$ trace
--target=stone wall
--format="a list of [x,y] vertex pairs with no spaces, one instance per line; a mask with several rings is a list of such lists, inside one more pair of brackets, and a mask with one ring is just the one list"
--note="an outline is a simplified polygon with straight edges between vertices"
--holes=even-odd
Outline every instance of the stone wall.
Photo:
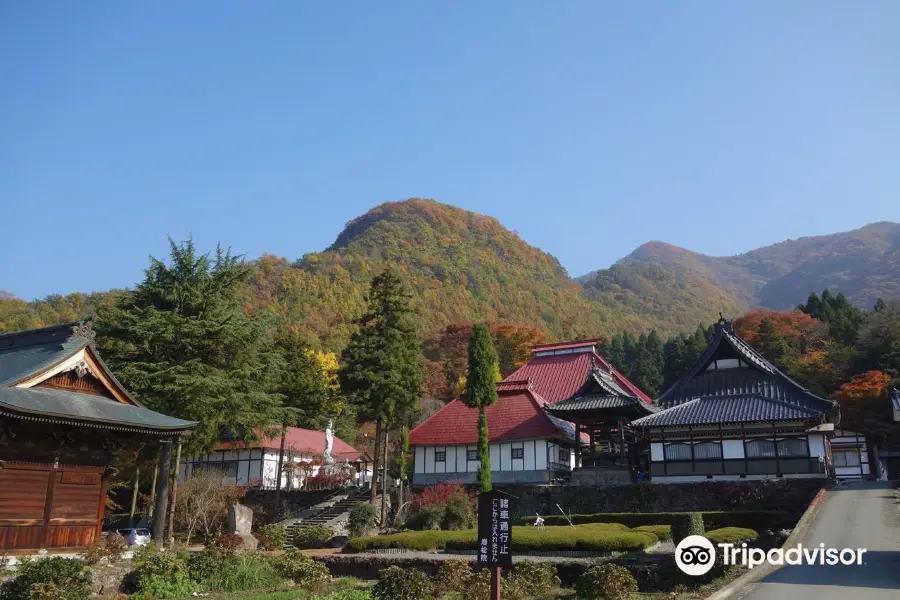
[[581,514],[604,512],[668,512],[734,510],[778,510],[794,513],[803,511],[824,483],[820,480],[792,479],[775,479],[749,482],[708,482],[677,484],[635,484],[600,488],[561,486],[497,486],[518,498],[517,517],[523,516],[560,514],[560,508],[566,513]]

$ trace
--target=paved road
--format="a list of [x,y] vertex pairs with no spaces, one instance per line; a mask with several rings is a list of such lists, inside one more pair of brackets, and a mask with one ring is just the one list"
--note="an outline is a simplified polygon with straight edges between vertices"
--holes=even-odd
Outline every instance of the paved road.
[[862,565],[846,565],[785,566],[769,575],[760,582],[741,590],[735,597],[745,600],[900,600],[900,523],[895,492],[889,485],[877,483],[854,483],[828,492],[818,515],[802,544],[807,547],[815,547],[822,543],[833,548],[866,548]]

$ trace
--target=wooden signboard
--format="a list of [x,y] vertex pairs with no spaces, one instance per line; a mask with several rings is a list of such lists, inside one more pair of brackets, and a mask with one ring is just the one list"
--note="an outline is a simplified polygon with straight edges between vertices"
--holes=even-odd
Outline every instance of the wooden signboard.
[[478,501],[478,548],[477,563],[479,567],[493,567],[512,568],[512,555],[511,551],[512,537],[512,524],[511,515],[513,511],[515,498],[505,493],[495,490],[479,494]]

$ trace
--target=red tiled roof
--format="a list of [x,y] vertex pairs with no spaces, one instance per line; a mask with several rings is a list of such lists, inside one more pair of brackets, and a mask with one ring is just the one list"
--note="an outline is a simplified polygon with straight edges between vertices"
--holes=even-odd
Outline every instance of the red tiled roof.
[[[503,381],[529,380],[537,392],[551,404],[570,398],[586,383],[590,370],[594,367],[598,367],[610,373],[621,387],[648,404],[653,400],[615,369],[608,361],[594,351],[587,352],[539,356],[535,356]],[[597,344],[594,342],[578,342],[574,347],[581,347]]]
[[[308,454],[319,455],[323,453],[325,448],[325,432],[293,427],[288,427],[285,442],[286,451],[291,451],[298,454]],[[235,448],[246,448],[276,450],[280,449],[281,438],[279,433],[272,438],[262,439],[249,445],[239,441],[231,442],[222,442],[216,449],[221,450]],[[335,435],[333,447],[333,457],[340,460],[356,460],[367,457],[365,453],[357,450]]]
[[[498,384],[498,397],[497,402],[486,409],[490,440],[494,442],[524,439],[549,438],[570,438],[567,432],[558,426],[541,408],[548,402],[538,394],[529,382],[508,379]],[[457,445],[478,443],[478,410],[468,407],[458,399],[452,401],[410,432],[410,444],[415,445]]]

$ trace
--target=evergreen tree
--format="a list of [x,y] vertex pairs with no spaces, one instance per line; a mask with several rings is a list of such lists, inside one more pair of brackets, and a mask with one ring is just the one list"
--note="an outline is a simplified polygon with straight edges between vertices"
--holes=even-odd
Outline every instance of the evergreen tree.
[[246,310],[234,291],[246,280],[249,271],[240,258],[218,248],[214,256],[197,254],[192,239],[179,245],[170,240],[170,264],[152,257],[142,282],[132,291],[121,295],[113,306],[104,307],[99,311],[96,325],[99,340],[112,369],[127,387],[147,406],[164,413],[199,422],[193,434],[185,440],[188,452],[202,452],[215,447],[223,431],[242,439],[251,440],[260,432],[271,436],[282,419],[281,397],[273,392],[281,367],[280,357],[273,351],[268,326],[254,313]]
[[371,500],[374,505],[377,492],[377,474],[382,462],[382,446],[386,447],[386,435],[389,427],[395,419],[401,423],[414,411],[422,395],[423,375],[420,360],[420,342],[414,323],[409,296],[397,274],[388,269],[372,279],[366,312],[358,321],[358,330],[352,334],[348,345],[343,352],[339,377],[343,391],[355,400],[359,417],[376,422],[376,437],[374,463],[375,477],[373,481]]
[[489,435],[486,408],[494,403],[497,398],[496,385],[497,357],[488,328],[482,324],[476,324],[473,328],[469,340],[467,389],[463,399],[467,406],[479,409],[478,442],[479,480],[480,492],[492,490],[489,445]]

